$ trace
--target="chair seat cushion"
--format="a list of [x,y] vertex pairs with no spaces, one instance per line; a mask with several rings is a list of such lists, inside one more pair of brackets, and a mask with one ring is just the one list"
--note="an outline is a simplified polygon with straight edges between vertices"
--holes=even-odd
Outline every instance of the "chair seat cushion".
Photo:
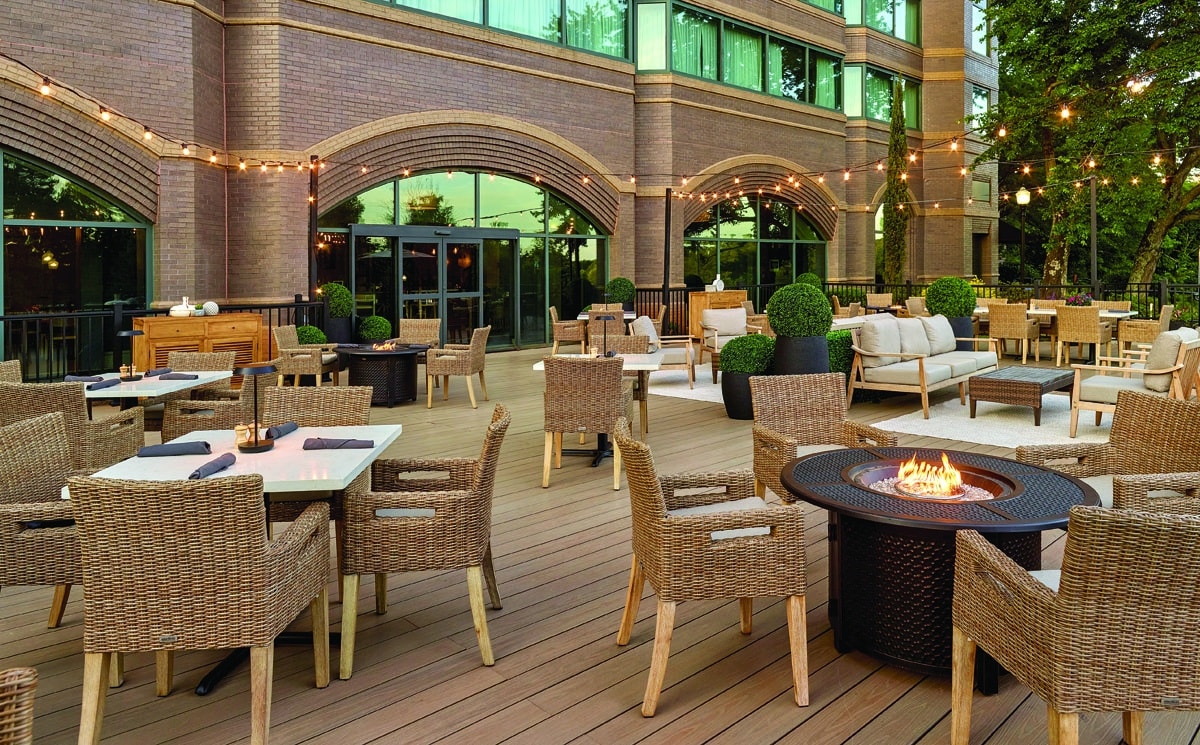
[[1044,569],[1042,570],[1033,570],[1029,572],[1032,577],[1056,593],[1058,592],[1061,580],[1061,570],[1053,569]]
[[979,370],[983,370],[997,365],[997,354],[989,351],[983,352],[961,351],[963,352],[952,352],[935,355],[926,360],[926,364],[942,364],[951,366],[953,377],[973,373]]
[[686,348],[675,346],[663,346],[657,350],[663,354],[662,365],[683,365],[688,363],[688,352]]
[[[765,500],[759,497],[750,497],[742,499],[712,504],[681,508],[667,511],[668,516],[678,516],[723,513],[764,509],[768,506]],[[710,534],[713,540],[723,540],[732,538],[767,535],[771,532],[769,526],[715,531]]]
[[1095,403],[1116,404],[1117,394],[1123,390],[1135,391],[1152,395],[1165,395],[1165,391],[1161,392],[1147,389],[1139,378],[1148,376],[1132,376],[1127,378],[1116,375],[1098,375],[1084,379],[1080,384],[1079,395],[1081,400]]
[[323,365],[328,365],[336,363],[338,359],[338,354],[331,352],[327,353],[322,353],[321,360]]
[[842,449],[847,449],[842,445],[827,443],[803,445],[797,445],[795,456],[799,458],[808,455]]
[[1101,506],[1108,508],[1112,508],[1113,498],[1113,475],[1100,475],[1080,478],[1080,481],[1092,487],[1097,493],[1099,497]]
[[[881,367],[867,368],[863,369],[863,379],[868,382],[875,383],[911,385],[920,385],[920,379],[918,360],[910,360]],[[952,375],[952,368],[947,365],[925,363],[926,385],[935,384],[949,379]]]
[[375,510],[376,517],[398,517],[421,518],[431,518],[435,516],[436,510],[429,508],[384,508]]

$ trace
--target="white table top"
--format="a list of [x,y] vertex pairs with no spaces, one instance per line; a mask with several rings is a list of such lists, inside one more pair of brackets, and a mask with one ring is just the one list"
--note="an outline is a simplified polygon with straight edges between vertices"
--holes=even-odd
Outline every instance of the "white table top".
[[[174,371],[198,375],[196,380],[162,380],[160,376],[149,377],[135,382],[122,382],[118,385],[95,390],[88,390],[86,382],[81,383],[85,388],[85,398],[106,398],[155,397],[186,390],[224,379],[232,378],[232,371],[181,371]],[[119,372],[104,373],[102,376],[105,380],[119,377]]]
[[[137,480],[186,480],[189,474],[201,465],[224,453],[234,453],[237,459],[233,465],[208,478],[259,473],[263,476],[265,492],[319,491],[344,489],[400,436],[402,428],[399,424],[332,427],[303,427],[275,441],[275,448],[263,453],[250,454],[238,451],[235,445],[235,433],[231,430],[192,431],[172,442],[208,441],[213,453],[206,455],[187,455],[140,458],[135,456],[97,472],[95,477]],[[374,448],[315,450],[302,450],[305,440],[312,437],[368,439],[374,441]]]
[[866,317],[861,315],[855,317],[833,318],[832,323],[831,330],[844,330],[857,328],[861,328]]
[[[660,369],[665,355],[660,351],[647,354],[631,354],[617,355],[623,360],[623,370],[630,371],[655,371]],[[591,358],[591,355],[571,354],[560,354],[554,356],[572,358]],[[533,371],[544,371],[544,361],[540,360],[533,365]]]
[[[1101,318],[1110,319],[1126,319],[1131,318],[1137,315],[1137,311],[1125,311],[1105,309],[1101,309],[1099,314]],[[1053,317],[1057,315],[1056,308],[1044,308],[1026,309],[1026,315],[1032,317]],[[987,315],[988,310],[988,306],[976,307],[974,313],[977,315]]]
[[[637,313],[634,311],[622,311],[624,321],[632,321],[637,317]],[[585,321],[589,320],[589,314],[586,310],[578,314],[576,320],[581,320]],[[617,312],[618,311],[601,311],[604,313],[616,316]]]

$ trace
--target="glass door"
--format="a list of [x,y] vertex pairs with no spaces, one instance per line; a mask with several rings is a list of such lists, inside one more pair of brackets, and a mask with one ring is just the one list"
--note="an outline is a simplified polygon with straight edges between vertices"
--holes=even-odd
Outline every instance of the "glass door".
[[397,238],[383,235],[354,235],[354,276],[352,285],[355,296],[355,313],[360,319],[372,315],[379,315],[394,323],[396,316],[395,292],[396,288],[395,277],[397,264],[396,255]]
[[517,286],[516,259],[518,239],[484,239],[483,244],[483,323],[492,325],[488,347],[509,348],[516,346],[517,334],[516,323],[515,290]]
[[400,301],[402,310],[401,317],[410,318],[441,318],[441,284],[439,276],[439,258],[442,254],[441,242],[437,240],[427,240],[414,241],[404,240],[399,243],[401,248],[400,279]]
[[444,239],[440,245],[444,259],[440,262],[443,272],[444,333],[447,343],[469,343],[474,329],[482,325],[482,288],[480,266],[482,241],[476,240]]

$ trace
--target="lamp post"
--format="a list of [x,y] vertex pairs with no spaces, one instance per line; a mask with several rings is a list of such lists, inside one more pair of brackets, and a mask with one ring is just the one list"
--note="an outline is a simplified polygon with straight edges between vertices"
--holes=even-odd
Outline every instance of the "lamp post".
[[1026,210],[1027,206],[1030,202],[1031,194],[1028,189],[1022,186],[1016,193],[1016,200],[1021,209],[1020,214],[1021,218],[1020,231],[1019,266],[1019,280],[1023,281],[1025,277],[1026,222]]

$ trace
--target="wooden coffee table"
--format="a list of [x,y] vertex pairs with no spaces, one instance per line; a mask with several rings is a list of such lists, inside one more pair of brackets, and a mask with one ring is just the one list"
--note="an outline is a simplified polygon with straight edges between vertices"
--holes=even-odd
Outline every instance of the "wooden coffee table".
[[976,418],[976,401],[983,401],[1031,407],[1034,413],[1035,426],[1040,426],[1040,415],[1043,396],[1050,392],[1069,389],[1073,384],[1074,372],[1070,370],[1017,366],[1011,366],[969,377],[968,383],[970,400],[970,418]]

